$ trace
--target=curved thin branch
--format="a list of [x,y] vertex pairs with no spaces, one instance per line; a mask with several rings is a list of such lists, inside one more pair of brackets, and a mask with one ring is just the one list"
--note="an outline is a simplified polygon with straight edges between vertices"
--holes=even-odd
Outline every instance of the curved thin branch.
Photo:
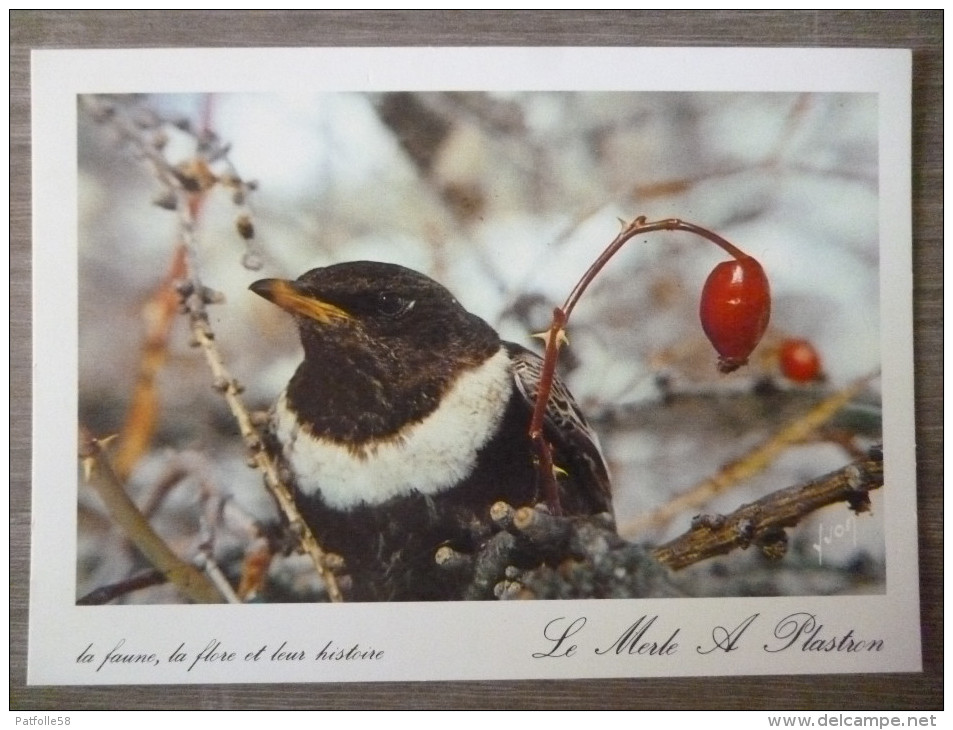
[[552,322],[547,332],[542,335],[546,342],[546,349],[534,408],[528,432],[537,452],[537,472],[542,480],[543,491],[554,514],[561,514],[556,481],[553,472],[552,450],[543,435],[544,416],[554,382],[556,365],[560,347],[567,341],[565,329],[573,309],[585,291],[601,270],[622,247],[626,243],[636,236],[658,231],[680,231],[692,233],[714,243],[736,259],[751,258],[730,242],[719,235],[701,226],[674,218],[649,222],[645,216],[640,216],[629,223],[623,223],[623,228],[613,241],[605,248],[572,289],[563,306],[554,308]]
[[640,216],[631,222],[624,225],[622,230],[600,255],[580,279],[565,301],[562,310],[567,321],[579,299],[600,271],[619,250],[633,237],[659,231],[679,231],[688,232],[706,239],[718,246],[736,259],[749,258],[745,253],[723,237],[701,226],[674,218],[649,222],[645,216]]
[[99,587],[76,600],[78,605],[104,605],[117,598],[142,589],[166,583],[166,578],[161,572],[151,569],[119,582]]

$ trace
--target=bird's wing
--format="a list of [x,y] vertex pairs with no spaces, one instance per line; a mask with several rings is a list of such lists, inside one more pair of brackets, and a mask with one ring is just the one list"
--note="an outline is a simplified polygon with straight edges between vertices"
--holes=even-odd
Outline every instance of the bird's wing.
[[[555,376],[544,416],[544,434],[553,447],[555,465],[567,471],[569,479],[579,493],[565,495],[573,502],[580,502],[581,511],[612,512],[610,483],[607,466],[596,434],[588,423],[571,393],[559,378]],[[516,344],[507,342],[506,347],[513,363],[514,379],[518,390],[532,411],[535,404],[540,384],[543,361],[538,355]],[[572,505],[566,505],[573,512]]]

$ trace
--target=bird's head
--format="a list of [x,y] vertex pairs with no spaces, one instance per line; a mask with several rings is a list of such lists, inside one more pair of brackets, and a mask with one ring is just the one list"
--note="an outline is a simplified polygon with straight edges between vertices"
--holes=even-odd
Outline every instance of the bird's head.
[[407,371],[418,371],[422,365],[444,367],[451,364],[475,364],[500,347],[495,331],[479,318],[466,311],[446,288],[423,274],[397,265],[364,261],[339,264],[311,270],[294,280],[265,279],[254,282],[249,289],[293,315],[298,324],[306,359],[329,362],[342,361],[395,376]]

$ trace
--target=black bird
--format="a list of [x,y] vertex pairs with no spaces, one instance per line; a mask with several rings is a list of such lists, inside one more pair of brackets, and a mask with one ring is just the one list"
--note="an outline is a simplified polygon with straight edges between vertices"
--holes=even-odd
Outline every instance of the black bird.
[[[435,550],[444,544],[464,553],[475,551],[493,530],[488,508],[499,500],[517,507],[545,502],[528,429],[541,369],[541,358],[518,345],[503,341],[489,324],[464,309],[446,288],[420,273],[392,264],[358,261],[314,269],[295,280],[267,279],[252,283],[251,290],[295,316],[305,356],[273,410],[271,430],[275,448],[292,473],[298,509],[324,547],[343,556],[352,583],[345,596],[351,600],[425,600],[461,598],[462,586],[434,562]],[[560,507],[566,516],[612,512],[608,473],[596,438],[567,389],[557,379],[545,415],[544,436],[551,445],[558,477]]]

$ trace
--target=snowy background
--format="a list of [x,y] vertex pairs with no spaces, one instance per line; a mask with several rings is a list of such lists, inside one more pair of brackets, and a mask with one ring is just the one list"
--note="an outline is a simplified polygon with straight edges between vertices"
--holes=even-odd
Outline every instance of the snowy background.
[[[660,232],[633,240],[605,269],[573,315],[561,372],[601,436],[612,469],[617,520],[623,536],[655,545],[686,530],[694,513],[730,511],[769,492],[817,477],[853,460],[843,443],[864,447],[880,439],[878,379],[837,425],[838,440],[822,439],[791,447],[764,472],[667,523],[638,526],[640,519],[759,444],[826,394],[877,371],[879,364],[877,98],[873,94],[557,93],[432,93],[424,94],[203,95],[79,99],[79,419],[97,435],[122,432],[142,359],[144,305],[168,271],[177,234],[177,215],[152,203],[163,192],[149,166],[117,131],[116,119],[130,120],[142,136],[165,134],[164,156],[173,163],[195,155],[195,139],[166,121],[204,122],[230,147],[227,158],[241,179],[258,183],[246,202],[256,233],[248,243],[235,232],[239,209],[226,190],[212,188],[197,225],[197,266],[204,282],[226,296],[209,310],[218,343],[251,408],[267,409],[301,358],[291,319],[246,289],[264,276],[296,277],[310,268],[358,258],[390,261],[423,271],[446,285],[464,305],[494,325],[505,338],[540,350],[531,334],[546,329],[552,309],[619,230],[619,219],[677,217],[710,228],[760,260],[772,282],[772,325],[748,368],[724,377],[698,323],[698,298],[706,275],[725,255],[700,237]],[[187,322],[181,317],[174,325],[157,384],[161,404],[155,436],[130,473],[128,488],[140,504],[153,503],[160,532],[185,556],[208,539],[223,557],[248,543],[248,521],[274,515],[257,473],[247,468],[234,424],[199,353],[188,345]],[[872,514],[855,517],[842,505],[828,508],[792,531],[790,553],[781,563],[768,563],[752,550],[694,567],[682,578],[693,594],[883,592],[882,499],[874,492]],[[80,487],[78,596],[142,567],[134,550],[112,529],[96,496]],[[821,353],[826,380],[816,385],[791,384],[778,373],[776,346],[786,337],[808,338]],[[753,394],[767,379],[783,393],[770,399]],[[129,600],[167,600],[161,588],[142,592]]]

